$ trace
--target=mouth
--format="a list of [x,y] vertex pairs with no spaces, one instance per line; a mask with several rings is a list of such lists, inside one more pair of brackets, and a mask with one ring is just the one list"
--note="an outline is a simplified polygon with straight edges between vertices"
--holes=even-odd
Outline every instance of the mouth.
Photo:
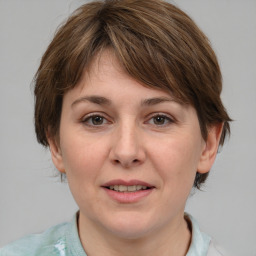
[[154,191],[156,187],[146,182],[138,180],[132,180],[126,181],[119,179],[117,180],[112,180],[102,185],[102,187],[110,198],[120,203],[135,203],[140,201],[144,198],[146,198]]
[[111,185],[109,186],[103,186],[106,188],[110,190],[113,190],[119,192],[134,192],[144,190],[152,189],[154,187],[151,187],[143,185],[132,185],[128,186],[124,185]]
[[115,180],[112,180],[102,185],[102,187],[105,191],[108,196],[108,197],[117,202],[123,204],[130,204],[139,202],[149,197],[156,187],[150,184],[143,181],[137,180],[132,180],[126,181],[119,179]]

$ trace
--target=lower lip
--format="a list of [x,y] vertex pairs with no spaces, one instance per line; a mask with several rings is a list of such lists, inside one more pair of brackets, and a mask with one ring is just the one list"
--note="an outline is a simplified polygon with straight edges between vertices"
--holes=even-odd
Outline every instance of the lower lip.
[[144,190],[141,190],[133,192],[120,192],[105,188],[102,188],[105,190],[109,197],[116,201],[120,203],[135,203],[145,198],[151,194],[153,190],[153,188]]

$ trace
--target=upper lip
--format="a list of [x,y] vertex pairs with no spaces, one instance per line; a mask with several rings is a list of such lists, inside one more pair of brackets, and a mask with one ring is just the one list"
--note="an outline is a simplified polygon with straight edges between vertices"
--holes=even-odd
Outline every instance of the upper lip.
[[139,185],[146,186],[151,188],[154,187],[153,185],[143,181],[139,180],[135,180],[135,179],[127,181],[119,179],[114,179],[116,180],[112,180],[107,182],[102,185],[102,187],[108,187],[116,185],[121,185],[128,186]]

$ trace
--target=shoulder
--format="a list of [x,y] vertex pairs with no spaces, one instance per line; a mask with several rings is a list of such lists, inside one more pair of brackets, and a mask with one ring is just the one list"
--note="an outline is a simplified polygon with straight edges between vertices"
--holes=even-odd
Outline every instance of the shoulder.
[[10,255],[14,256],[37,255],[37,256],[44,255],[50,255],[54,256],[61,255],[59,250],[64,250],[66,242],[66,234],[69,228],[70,223],[63,223],[50,228],[44,232],[40,234],[36,234],[30,235],[11,243],[0,249],[0,256],[10,256]]
[[218,245],[216,245],[212,240],[209,246],[209,249],[207,255],[208,256],[225,256],[227,255],[222,253],[224,253],[222,248],[221,250]]
[[190,247],[188,252],[186,256],[224,256],[224,255],[217,245],[214,242],[210,236],[201,231],[197,222],[192,216],[186,213],[185,218],[190,226],[192,233],[192,235]]

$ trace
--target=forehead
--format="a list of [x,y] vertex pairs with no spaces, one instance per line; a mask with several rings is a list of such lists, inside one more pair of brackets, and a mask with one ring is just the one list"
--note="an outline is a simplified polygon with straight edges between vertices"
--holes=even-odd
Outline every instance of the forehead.
[[[96,79],[103,80],[107,78],[117,78],[126,76],[126,78],[131,78],[125,69],[116,56],[114,51],[110,48],[107,48],[97,53],[95,57],[91,60],[90,65],[86,68],[82,77],[83,82],[84,81],[90,81],[90,79]],[[112,76],[115,74],[115,77]]]
[[76,86],[67,93],[68,95],[72,94],[77,96],[80,94],[88,94],[93,95],[99,93],[104,95],[113,96],[113,94],[121,94],[133,97],[135,101],[136,96],[140,97],[143,96],[144,98],[163,97],[171,99],[173,101],[177,101],[170,92],[167,92],[159,88],[152,88],[135,79],[129,75],[122,65],[118,60],[114,53],[111,49],[107,49],[96,55],[89,65],[85,70],[80,80]]
[[94,57],[90,63],[84,70],[83,74],[81,78],[77,84],[71,91],[73,90],[77,93],[97,93],[97,91],[108,94],[110,88],[122,88],[122,92],[126,92],[131,91],[137,95],[144,94],[144,96],[149,98],[157,95],[160,97],[167,97],[180,104],[189,105],[179,100],[172,94],[170,90],[157,87],[158,86],[150,86],[135,78],[128,74],[122,63],[117,58],[114,51],[110,48],[101,51]]

